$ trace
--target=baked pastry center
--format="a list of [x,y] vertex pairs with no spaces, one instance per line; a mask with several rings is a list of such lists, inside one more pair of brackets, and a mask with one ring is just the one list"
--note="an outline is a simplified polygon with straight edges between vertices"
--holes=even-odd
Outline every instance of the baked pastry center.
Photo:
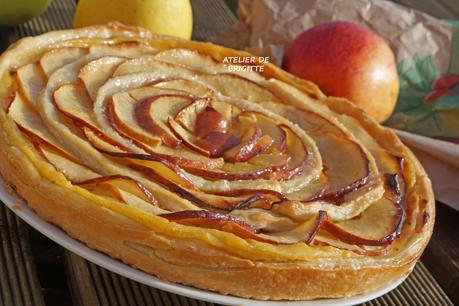
[[[265,72],[234,72],[223,61],[225,56],[245,56],[245,54],[211,45],[152,36],[142,30],[113,26],[70,31],[29,39],[32,50],[24,44],[12,48],[3,55],[0,65],[2,78],[3,108],[1,119],[5,138],[2,145],[22,152],[21,157],[30,162],[43,179],[110,211],[166,237],[194,241],[233,255],[254,261],[320,263],[318,267],[339,263],[348,269],[362,260],[371,267],[385,262],[407,262],[418,256],[430,235],[433,211],[430,184],[418,162],[393,134],[375,123],[345,100],[325,97],[313,84],[296,79],[268,63]],[[310,294],[273,294],[272,298],[308,298],[334,296],[329,293]],[[174,280],[224,292],[221,288],[169,277]],[[3,165],[2,174],[8,178],[9,167]],[[228,289],[228,293],[246,296],[251,295]],[[254,289],[253,297],[268,298]],[[114,253],[130,264],[140,265]],[[1,154],[8,156],[6,147]]]

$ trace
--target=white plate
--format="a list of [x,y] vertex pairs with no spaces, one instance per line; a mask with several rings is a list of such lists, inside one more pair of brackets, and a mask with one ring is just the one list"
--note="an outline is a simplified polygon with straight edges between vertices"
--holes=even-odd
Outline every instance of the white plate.
[[6,190],[5,182],[0,176],[0,200],[4,203],[16,214],[28,224],[49,238],[67,249],[92,262],[100,266],[123,276],[152,287],[192,298],[211,302],[229,305],[266,306],[316,306],[321,305],[340,306],[360,304],[378,297],[396,288],[404,279],[401,279],[383,288],[373,292],[349,298],[335,299],[324,299],[309,301],[288,302],[286,301],[260,301],[229,296],[224,295],[168,282],[162,280],[115,260],[104,254],[94,250],[88,247],[84,244],[70,237],[63,231],[38,217],[18,196],[9,194]]

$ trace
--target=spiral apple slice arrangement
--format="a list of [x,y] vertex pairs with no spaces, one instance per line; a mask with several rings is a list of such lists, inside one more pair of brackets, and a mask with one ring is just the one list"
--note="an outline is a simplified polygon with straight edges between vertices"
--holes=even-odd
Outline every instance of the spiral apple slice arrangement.
[[374,141],[355,136],[364,133],[363,129],[353,128],[349,118],[330,115],[330,111],[318,102],[300,103],[293,88],[255,72],[232,73],[227,65],[205,54],[182,48],[160,50],[143,42],[132,41],[103,44],[89,41],[80,47],[62,46],[43,53],[37,61],[18,68],[14,75],[12,98],[7,108],[8,113],[42,158],[74,184],[95,194],[187,226],[210,228],[231,233],[242,238],[275,244],[291,244],[302,243],[317,247],[330,246],[360,254],[377,255],[387,252],[402,230],[406,216],[405,199],[405,172],[402,161]]

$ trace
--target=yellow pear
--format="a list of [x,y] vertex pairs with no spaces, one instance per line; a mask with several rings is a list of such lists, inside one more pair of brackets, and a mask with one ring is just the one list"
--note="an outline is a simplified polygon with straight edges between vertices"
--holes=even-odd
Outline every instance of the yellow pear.
[[162,34],[175,36],[190,39],[192,32],[192,24],[193,22],[191,5],[189,0],[80,0],[77,7],[74,19],[74,27],[79,27],[97,24],[104,24],[111,21],[118,21],[130,25],[140,26],[145,28],[156,34]]

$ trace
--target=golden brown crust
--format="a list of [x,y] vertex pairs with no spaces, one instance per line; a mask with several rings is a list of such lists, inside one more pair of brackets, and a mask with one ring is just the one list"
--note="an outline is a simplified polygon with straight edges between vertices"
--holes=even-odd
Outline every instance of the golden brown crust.
[[[107,208],[95,205],[88,199],[74,192],[64,185],[60,185],[44,178],[22,150],[20,141],[3,129],[0,133],[0,172],[5,179],[40,217],[60,227],[72,237],[81,241],[91,247],[160,278],[222,293],[264,300],[301,300],[350,296],[375,290],[391,283],[408,274],[425,247],[432,232],[434,215],[434,199],[430,181],[414,155],[403,145],[393,132],[383,128],[347,101],[325,98],[313,84],[299,80],[273,66],[269,66],[269,75],[283,80],[324,100],[331,109],[339,113],[344,113],[358,120],[372,136],[386,140],[384,145],[400,153],[413,163],[416,173],[416,185],[420,201],[426,201],[426,211],[431,216],[426,225],[409,244],[411,248],[388,260],[370,259],[366,255],[352,258],[334,258],[305,261],[295,260],[261,260],[247,258],[225,247],[217,247],[196,239],[187,239],[161,233]],[[202,50],[216,58],[227,56],[243,56],[245,53],[211,45],[185,41],[178,41],[167,38],[159,41],[172,45],[187,46]],[[24,41],[11,46],[8,53],[20,48]],[[4,60],[7,55],[3,55],[0,66],[6,65]],[[1,119],[4,126],[6,121],[4,114]]]

